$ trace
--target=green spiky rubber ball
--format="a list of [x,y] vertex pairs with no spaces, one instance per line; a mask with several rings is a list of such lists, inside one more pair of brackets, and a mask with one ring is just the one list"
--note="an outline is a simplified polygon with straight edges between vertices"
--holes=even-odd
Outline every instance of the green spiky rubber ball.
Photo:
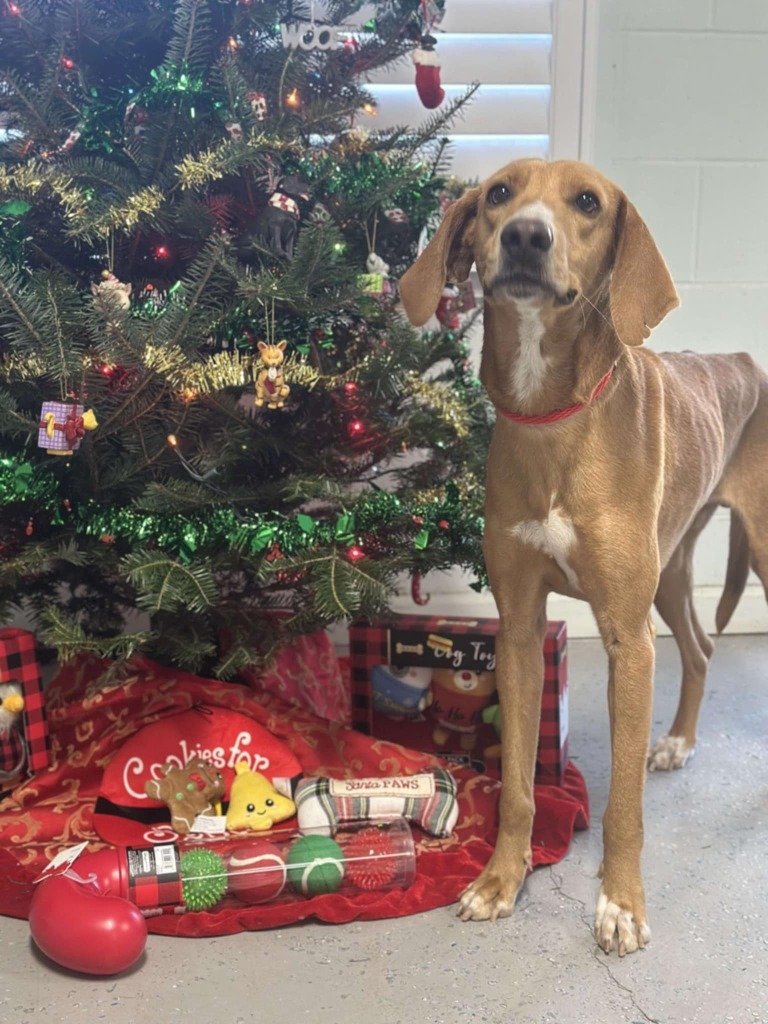
[[181,855],[180,862],[180,871],[182,879],[182,890],[184,905],[191,911],[203,911],[215,905],[224,895],[227,889],[226,868],[225,862],[218,854],[206,849],[193,849]]

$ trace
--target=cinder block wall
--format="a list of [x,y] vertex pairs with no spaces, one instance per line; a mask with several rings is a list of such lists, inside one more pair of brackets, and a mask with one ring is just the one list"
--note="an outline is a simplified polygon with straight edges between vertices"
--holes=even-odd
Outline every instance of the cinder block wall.
[[[682,303],[654,333],[650,344],[658,350],[749,351],[768,368],[768,0],[600,0],[597,83],[593,163],[627,190],[656,237],[678,285]],[[723,509],[700,540],[697,564],[697,583],[714,586],[722,584],[726,556],[728,515]]]

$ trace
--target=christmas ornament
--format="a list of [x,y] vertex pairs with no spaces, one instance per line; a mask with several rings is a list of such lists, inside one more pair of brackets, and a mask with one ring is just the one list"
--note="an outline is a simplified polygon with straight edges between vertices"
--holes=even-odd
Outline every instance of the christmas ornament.
[[284,355],[287,345],[287,341],[283,340],[275,344],[267,344],[260,341],[258,347],[263,368],[257,376],[255,387],[255,405],[261,407],[267,402],[267,409],[276,409],[284,406],[284,401],[290,392],[289,386],[285,383],[281,367],[284,361]]
[[254,246],[253,235],[263,239],[275,255],[291,259],[299,226],[300,212],[297,199],[309,200],[310,185],[296,175],[290,175],[279,180],[275,189],[269,197],[267,204],[259,213],[254,224],[253,234],[248,233],[241,237],[239,251],[242,258],[246,259],[252,254]]
[[135,138],[139,137],[147,131],[147,126],[150,120],[150,114],[146,109],[137,105],[135,100],[127,106],[124,117],[124,127],[126,131],[130,127]]
[[424,606],[429,603],[430,595],[423,595],[421,590],[422,578],[421,573],[414,573],[411,582],[411,594],[413,602],[420,606]]
[[242,139],[243,131],[241,123],[237,121],[226,121],[225,128],[228,134],[233,140],[238,141]]
[[68,137],[59,149],[60,154],[69,152],[80,138],[82,134],[82,127],[75,129],[69,133]]
[[362,291],[367,294],[378,295],[391,293],[392,289],[389,279],[390,265],[376,253],[376,246],[378,223],[378,214],[374,218],[372,230],[369,230],[368,223],[364,225],[365,234],[369,252],[366,261],[367,274],[362,277],[359,282]]
[[428,109],[434,109],[440,106],[445,98],[445,92],[441,85],[440,74],[440,64],[435,50],[436,38],[426,33],[421,39],[420,45],[413,51],[413,60],[415,67],[415,82],[417,91],[422,104]]
[[266,98],[264,93],[255,91],[251,91],[246,94],[247,101],[250,105],[252,114],[256,121],[262,122],[266,119],[268,112]]
[[322,50],[328,50],[336,46],[339,34],[337,28],[333,26],[323,25],[318,26],[313,22],[294,22],[290,24],[281,23],[280,28],[283,47],[292,50],[301,49],[305,51]]
[[390,266],[382,258],[372,251],[369,254],[366,260],[366,269],[369,274],[373,274],[380,275],[385,277],[389,275]]
[[120,282],[114,274],[106,270],[102,274],[99,284],[91,284],[91,292],[102,307],[110,311],[119,310],[128,310],[130,306],[130,297],[133,285]]
[[84,411],[83,405],[73,405],[63,402],[45,402],[42,407],[39,424],[38,447],[46,449],[47,454],[61,456],[71,455],[79,447],[86,430],[94,430],[99,426],[92,410]]
[[389,223],[395,225],[408,224],[409,220],[408,215],[400,208],[395,207],[395,208],[384,209],[383,214]]
[[163,289],[156,288],[152,283],[147,283],[145,287],[139,292],[136,299],[135,308],[137,312],[146,317],[155,317],[160,315],[164,310],[169,296],[169,292]]
[[330,212],[324,204],[316,201],[308,217],[308,220],[313,223],[320,224],[328,224],[333,220]]

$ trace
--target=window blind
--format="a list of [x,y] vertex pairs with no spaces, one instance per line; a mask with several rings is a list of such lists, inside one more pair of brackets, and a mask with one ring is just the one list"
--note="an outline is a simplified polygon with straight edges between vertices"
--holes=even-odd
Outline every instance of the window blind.
[[[551,72],[553,0],[447,0],[445,17],[435,34],[442,71],[442,83],[448,99],[459,96],[472,81],[482,83],[472,102],[450,128],[448,135],[453,143],[451,172],[462,179],[484,178],[505,163],[523,157],[547,157],[550,152]],[[393,69],[371,76],[371,89],[379,105],[376,127],[384,129],[400,125],[418,125],[431,113],[422,106],[415,89],[413,64],[404,62]]]

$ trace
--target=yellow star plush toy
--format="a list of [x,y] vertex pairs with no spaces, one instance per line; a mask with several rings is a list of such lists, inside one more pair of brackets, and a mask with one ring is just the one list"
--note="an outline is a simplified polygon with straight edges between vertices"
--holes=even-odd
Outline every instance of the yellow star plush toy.
[[275,824],[293,816],[297,812],[293,801],[279,793],[265,776],[249,770],[247,762],[239,762],[235,767],[236,777],[231,786],[229,806],[226,816],[226,831],[246,830],[263,831],[271,829]]

